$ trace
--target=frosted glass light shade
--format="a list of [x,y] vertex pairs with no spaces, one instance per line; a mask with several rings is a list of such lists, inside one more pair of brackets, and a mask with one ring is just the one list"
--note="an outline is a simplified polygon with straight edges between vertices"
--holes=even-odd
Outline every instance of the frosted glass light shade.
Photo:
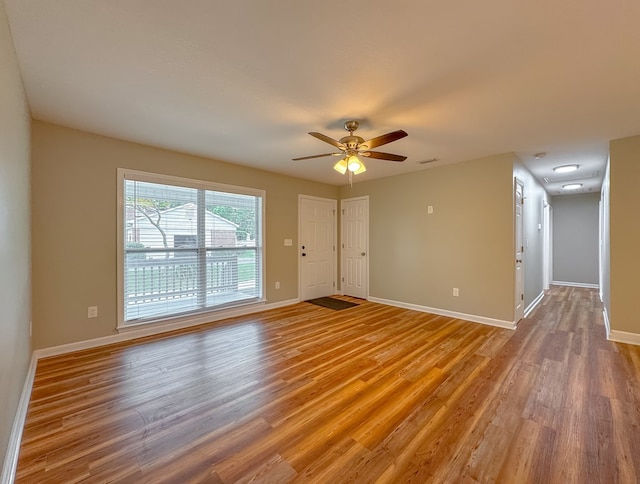
[[348,158],[344,158],[336,163],[333,169],[337,171],[341,174],[345,174],[348,168],[347,159]]
[[358,174],[363,172],[367,170],[364,164],[359,160],[357,156],[350,156],[348,162],[348,170],[354,173],[354,174]]

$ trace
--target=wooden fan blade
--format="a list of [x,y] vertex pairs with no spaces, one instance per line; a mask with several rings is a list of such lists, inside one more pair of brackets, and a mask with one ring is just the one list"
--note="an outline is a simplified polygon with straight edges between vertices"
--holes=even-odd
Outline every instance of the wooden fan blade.
[[408,158],[405,156],[387,153],[375,151],[366,151],[358,154],[360,155],[372,158],[386,160],[391,161],[395,161],[402,162]]
[[403,130],[397,130],[371,139],[359,145],[359,149],[368,150],[400,139],[409,135]]
[[323,134],[316,132],[309,132],[310,135],[314,136],[314,137],[332,145],[337,148],[341,150],[343,150],[347,148],[343,144],[338,141],[331,138]]
[[308,156],[291,159],[294,161],[297,161],[310,159],[328,156],[334,156],[343,155],[343,153],[324,153],[326,154],[321,154]]

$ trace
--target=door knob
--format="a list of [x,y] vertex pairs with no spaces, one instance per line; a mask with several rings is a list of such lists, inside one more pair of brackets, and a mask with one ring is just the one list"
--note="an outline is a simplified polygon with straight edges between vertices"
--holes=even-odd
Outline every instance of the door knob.
[[367,254],[365,252],[361,252],[361,256],[365,256]]
[[305,253],[300,254],[304,257],[305,255],[306,257],[306,253]]

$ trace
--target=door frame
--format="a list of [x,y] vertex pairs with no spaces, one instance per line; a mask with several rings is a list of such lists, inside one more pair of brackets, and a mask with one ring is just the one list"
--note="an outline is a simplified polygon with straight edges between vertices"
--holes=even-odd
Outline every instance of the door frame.
[[344,233],[343,226],[343,220],[342,216],[343,212],[343,204],[346,202],[362,201],[366,202],[366,218],[365,222],[366,246],[365,250],[366,254],[365,266],[366,274],[366,280],[364,281],[365,287],[365,299],[368,300],[369,294],[369,268],[370,255],[369,240],[369,195],[343,199],[340,202],[340,277],[340,294],[344,294],[343,287],[343,276],[345,272],[345,261],[343,251],[344,244],[343,233]]
[[552,237],[552,208],[547,200],[543,200],[543,290],[547,290],[550,288],[552,269],[552,243],[551,245]]
[[334,292],[337,291],[337,201],[338,200],[301,194],[298,195],[298,230],[297,245],[298,277],[298,300],[303,301],[302,294],[302,274],[301,247],[303,220],[302,201],[306,200],[326,202],[331,202],[333,209],[333,224],[332,228],[333,232],[333,240],[332,275],[332,281]]
[[[514,296],[513,300],[514,306],[514,323],[516,324],[524,317],[525,307],[525,301],[524,297],[525,291],[525,259],[524,255],[525,251],[525,219],[524,215],[525,185],[523,181],[516,177],[514,177],[513,193],[514,241],[513,251],[514,251],[512,260],[516,261],[518,250],[517,244],[518,240],[518,224],[516,215],[517,213],[517,199],[516,195],[518,186],[522,187],[522,197],[520,221],[520,243],[521,241],[520,253],[522,258],[520,264],[520,270],[518,274],[517,266],[518,262],[514,262]],[[516,312],[518,306],[517,301],[518,277],[521,277],[522,286],[521,303],[519,306],[521,310]]]

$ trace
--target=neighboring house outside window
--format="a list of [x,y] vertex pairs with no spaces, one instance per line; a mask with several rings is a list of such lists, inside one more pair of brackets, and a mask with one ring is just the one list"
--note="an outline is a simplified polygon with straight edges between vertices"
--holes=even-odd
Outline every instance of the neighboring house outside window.
[[118,249],[119,275],[119,326],[124,326],[179,317],[199,312],[261,301],[263,296],[263,213],[264,191],[120,169],[119,174],[119,214],[120,240]]

